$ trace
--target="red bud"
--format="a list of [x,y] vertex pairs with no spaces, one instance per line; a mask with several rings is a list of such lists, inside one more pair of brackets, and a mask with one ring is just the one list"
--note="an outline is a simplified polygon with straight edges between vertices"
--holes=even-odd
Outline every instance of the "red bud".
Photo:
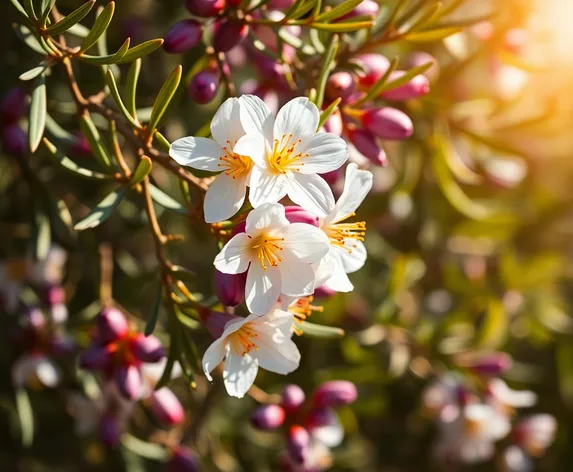
[[285,412],[283,408],[278,405],[270,404],[272,405],[264,405],[257,408],[251,416],[251,422],[256,427],[263,430],[269,430],[278,428],[284,423],[285,417]]
[[358,81],[361,86],[366,87],[370,87],[381,78],[382,78],[390,66],[390,63],[387,58],[379,54],[370,53],[372,54],[364,54],[356,56],[356,61],[360,63],[364,70],[364,74],[358,75]]
[[372,163],[379,166],[384,166],[387,164],[387,160],[385,152],[381,146],[377,141],[375,137],[370,131],[363,129],[348,130],[348,137],[350,141],[358,151]]
[[282,396],[282,405],[288,414],[293,414],[299,411],[305,401],[306,396],[303,390],[297,385],[293,384],[289,384],[283,389]]
[[115,308],[104,308],[97,317],[98,337],[98,341],[104,343],[108,343],[119,339],[125,336],[128,331],[128,324],[126,319],[122,312]]
[[287,220],[291,223],[303,223],[318,227],[319,225],[317,217],[309,212],[298,206],[286,206],[285,209],[285,215]]
[[214,278],[215,292],[223,305],[227,306],[234,307],[243,302],[245,295],[246,272],[242,274],[225,274],[217,270],[215,270]]
[[355,80],[354,75],[346,71],[342,71],[333,74],[328,78],[325,91],[325,95],[331,100],[335,100],[337,98],[341,98],[343,102],[346,102],[349,96],[351,96],[355,89]]
[[290,455],[295,462],[302,464],[306,461],[309,455],[311,438],[307,430],[303,427],[299,425],[294,425],[289,428],[287,435],[287,446]]
[[217,93],[219,78],[217,74],[210,71],[204,70],[196,74],[192,79],[189,86],[188,91],[190,98],[195,102],[199,104],[206,104],[213,100]]
[[186,0],[186,6],[187,10],[192,14],[201,17],[209,17],[218,15],[225,7],[225,0]]
[[[400,101],[413,99],[421,97],[427,94],[430,89],[429,79],[424,75],[418,75],[405,84],[382,93],[381,97],[389,100]],[[401,71],[395,71],[390,74],[389,80],[390,82],[403,76],[407,72]]]
[[340,380],[336,380],[323,383],[313,394],[313,400],[315,405],[319,407],[338,407],[349,404],[355,401],[357,397],[357,391],[356,387],[352,382]]
[[413,124],[409,116],[400,110],[389,107],[371,109],[366,111],[361,118],[363,126],[377,137],[388,140],[403,140],[409,138],[413,133]]
[[240,43],[248,35],[248,25],[243,23],[233,21],[222,20],[215,24],[213,39],[213,46],[216,51],[223,52],[228,52]]
[[117,386],[121,394],[126,398],[130,400],[137,400],[141,394],[142,380],[141,374],[138,367],[131,364],[120,366],[116,372],[115,381],[116,379]]
[[153,391],[150,398],[150,409],[154,416],[161,422],[168,425],[174,425],[182,423],[185,417],[185,413],[183,407],[178,399],[172,391],[167,387],[163,387],[163,388]]
[[139,334],[131,339],[131,348],[134,355],[140,360],[144,362],[153,363],[160,361],[165,355],[165,351],[161,342],[157,337],[152,335],[146,336],[142,334]]
[[166,52],[171,53],[181,53],[189,50],[196,46],[201,41],[202,35],[202,24],[195,20],[184,20],[173,25],[164,38],[164,42],[163,46]]

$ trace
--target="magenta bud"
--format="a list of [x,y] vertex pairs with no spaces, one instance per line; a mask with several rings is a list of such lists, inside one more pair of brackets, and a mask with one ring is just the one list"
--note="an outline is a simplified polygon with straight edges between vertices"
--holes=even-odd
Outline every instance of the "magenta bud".
[[218,74],[207,70],[204,70],[197,73],[191,80],[188,90],[189,97],[195,102],[199,104],[206,104],[213,100],[217,93],[217,91],[219,80]]
[[318,407],[338,407],[349,404],[355,401],[357,397],[357,391],[356,387],[352,382],[340,380],[324,382],[313,394],[313,402]]
[[216,51],[221,52],[228,52],[244,40],[248,33],[248,25],[246,24],[234,21],[222,20],[215,24],[213,36],[213,46]]
[[319,226],[318,218],[314,215],[309,212],[298,206],[285,206],[285,215],[287,220],[291,223],[305,223],[317,227]]
[[165,351],[161,342],[157,337],[152,335],[147,336],[140,334],[131,339],[131,349],[136,358],[147,363],[154,363],[160,361],[165,355]]
[[16,123],[5,128],[2,132],[2,142],[5,152],[14,156],[18,156],[20,157],[25,155],[27,151],[27,138],[26,134]]
[[338,110],[331,114],[331,115],[326,121],[323,126],[325,132],[331,133],[341,137],[343,130],[343,126],[342,115]]
[[97,317],[98,337],[98,341],[104,343],[108,343],[124,337],[128,331],[128,323],[122,312],[115,308],[108,307],[103,309]]
[[325,94],[330,100],[334,100],[337,98],[341,98],[343,102],[346,102],[348,98],[353,94],[356,85],[354,75],[346,71],[342,71],[332,74],[328,79],[326,85]]
[[428,53],[421,51],[416,51],[409,55],[407,59],[407,65],[411,68],[419,67],[430,62],[434,63],[423,74],[431,81],[435,81],[438,77],[440,72],[440,68],[438,62],[433,56]]
[[105,414],[101,419],[99,425],[98,432],[100,439],[105,446],[110,447],[116,446],[120,442],[121,432],[118,418],[110,414]]
[[242,303],[245,297],[246,272],[241,274],[225,274],[217,270],[215,270],[214,278],[215,292],[217,296],[223,305],[226,306],[234,307]]
[[115,378],[117,386],[121,394],[126,398],[130,400],[137,400],[141,394],[142,378],[140,371],[137,366],[130,364],[120,366],[117,370]]
[[251,423],[257,428],[264,430],[271,430],[280,427],[284,423],[285,417],[285,411],[281,406],[273,404],[263,405],[255,410],[251,416]]
[[226,5],[229,7],[235,8],[239,7],[241,3],[244,0],[226,0]]
[[300,464],[303,464],[309,456],[311,439],[309,432],[303,427],[299,425],[292,425],[289,429],[287,435],[287,446],[289,454],[294,461]]
[[335,185],[342,177],[343,173],[341,168],[325,173],[319,175],[331,186]]
[[358,76],[358,81],[361,86],[366,87],[370,87],[376,83],[381,78],[382,78],[390,66],[389,60],[380,54],[370,53],[356,56],[355,59],[362,67],[364,69],[364,73]]
[[200,312],[200,316],[204,324],[210,333],[214,338],[218,338],[222,336],[226,325],[230,321],[238,319],[238,317],[234,315],[219,312],[205,309]]
[[361,117],[362,123],[365,128],[379,138],[389,140],[403,140],[409,138],[413,133],[413,124],[409,116],[400,110],[389,107],[380,108],[367,110]]
[[173,25],[164,38],[164,42],[163,46],[166,52],[171,53],[180,53],[188,51],[197,45],[201,41],[202,35],[202,24],[195,20],[184,20]]
[[[381,97],[389,100],[400,101],[413,99],[421,97],[427,94],[430,89],[430,84],[428,78],[424,75],[418,75],[405,84],[382,93]],[[407,72],[401,71],[395,71],[390,74],[389,82],[395,80],[403,76]]]
[[290,384],[285,386],[282,393],[282,405],[287,414],[293,414],[299,411],[305,401],[306,397],[304,392],[298,385]]
[[267,4],[270,10],[281,10],[289,8],[294,4],[295,0],[272,0]]
[[225,0],[187,0],[185,5],[188,11],[192,14],[196,16],[203,17],[209,17],[218,15],[225,7]]
[[74,133],[74,140],[70,147],[70,152],[76,155],[88,157],[94,154],[93,153],[90,148],[87,140],[85,136],[81,133]]
[[313,297],[317,299],[320,298],[328,298],[336,294],[337,292],[324,285],[321,286],[316,288],[313,294]]
[[42,331],[45,326],[45,318],[43,312],[38,308],[34,307],[26,310],[22,319],[23,323],[23,328],[27,331],[34,334],[38,334]]
[[485,376],[497,376],[507,371],[512,366],[512,359],[508,354],[501,352],[487,354],[476,359],[469,361],[467,367],[478,374]]
[[329,425],[334,423],[336,413],[332,409],[328,408],[312,408],[308,413],[305,419],[305,426],[310,429],[324,426]]
[[16,123],[26,111],[26,93],[23,87],[15,87],[8,91],[8,92],[0,104],[0,122],[4,125],[11,125]]
[[180,446],[173,450],[173,453],[165,468],[165,472],[200,472],[201,470],[200,464],[195,454],[189,449],[183,446]]
[[66,303],[65,302],[65,292],[62,286],[52,286],[47,289],[45,294],[46,302],[48,306],[52,306]]
[[160,421],[160,422],[170,426],[182,423],[185,417],[185,413],[182,405],[174,393],[168,388],[168,387],[164,387],[160,389],[153,391],[150,397],[150,409],[155,418]]
[[101,370],[108,366],[111,362],[113,353],[110,346],[106,346],[92,345],[79,356],[79,363],[80,367],[89,370]]
[[339,21],[345,19],[352,18],[358,16],[368,16],[374,19],[377,15],[379,11],[379,6],[377,2],[373,0],[364,0],[355,7],[355,8],[338,20]]
[[384,150],[377,141],[376,137],[370,131],[363,129],[348,130],[348,137],[350,141],[359,152],[371,162],[375,165],[380,166],[385,166],[387,162],[386,154]]

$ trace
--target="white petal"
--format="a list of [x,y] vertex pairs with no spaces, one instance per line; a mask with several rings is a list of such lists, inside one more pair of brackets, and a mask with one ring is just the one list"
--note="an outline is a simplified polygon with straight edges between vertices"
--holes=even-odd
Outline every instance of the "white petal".
[[38,379],[44,386],[49,387],[54,387],[58,385],[61,379],[61,374],[59,369],[52,361],[47,358],[40,358],[36,366],[36,375]]
[[275,174],[267,172],[266,169],[256,166],[251,171],[249,202],[256,208],[266,203],[275,203],[282,199],[287,194],[287,178],[282,174]]
[[228,146],[228,141],[232,147],[245,133],[240,120],[240,106],[239,99],[231,97],[226,100],[219,108],[215,114],[211,122],[211,133],[214,139],[221,147]]
[[324,426],[313,428],[311,432],[313,438],[328,447],[333,448],[338,446],[341,444],[344,437],[344,430],[335,412],[330,409],[327,422]]
[[301,145],[300,153],[301,152],[310,154],[302,160],[304,165],[300,166],[300,172],[306,174],[330,172],[339,168],[345,163],[348,158],[348,147],[345,141],[341,138],[331,133],[319,133],[314,135],[311,139],[305,139]]
[[287,180],[287,189],[289,198],[304,209],[314,214],[319,217],[324,217],[332,211],[334,207],[334,199],[332,191],[323,178],[315,174],[308,174],[292,173]]
[[331,254],[333,257],[334,263],[334,267],[333,272],[331,277],[324,285],[332,290],[339,292],[351,292],[354,288],[353,284],[350,281],[343,266],[339,254],[332,250]]
[[225,220],[235,215],[244,203],[246,191],[247,176],[243,176],[235,178],[224,173],[220,173],[210,185],[205,195],[204,206],[205,221],[208,223],[213,223]]
[[311,264],[303,262],[299,262],[295,259],[292,259],[285,256],[279,265],[279,269],[281,274],[281,292],[289,296],[304,296],[312,294],[314,290],[315,274]]
[[367,256],[366,249],[363,242],[346,238],[344,244],[344,248],[337,246],[333,247],[333,250],[339,255],[343,267],[346,273],[352,273],[357,271],[364,266]]
[[243,95],[239,98],[241,107],[240,112],[240,118],[246,133],[260,133],[271,143],[273,137],[272,133],[274,121],[270,110],[266,104],[258,97],[254,95]]
[[371,172],[358,169],[357,164],[351,163],[347,166],[346,171],[344,189],[336,204],[335,208],[332,214],[325,219],[325,224],[343,220],[356,211],[372,187],[373,180],[373,176]]
[[283,245],[284,249],[289,251],[295,258],[303,262],[313,263],[318,262],[329,252],[330,248],[329,239],[323,231],[311,225],[304,223],[293,223],[288,226],[284,235],[284,241]]
[[269,267],[265,271],[257,260],[251,265],[248,272],[245,289],[245,297],[247,307],[252,314],[262,315],[271,310],[277,301],[281,290],[281,284],[280,273],[276,267]]
[[520,447],[516,445],[508,446],[503,453],[502,460],[504,467],[505,472],[533,472],[534,468],[534,463]]
[[[278,308],[271,311],[265,315],[261,317],[256,317],[258,324],[264,324],[264,326],[269,326],[273,328],[273,329],[277,329],[283,334],[285,338],[289,339],[292,337],[291,326],[294,320],[294,317],[292,313],[286,310],[278,309]],[[277,342],[279,340],[274,340]]]
[[282,135],[287,135],[292,134],[296,140],[300,136],[316,134],[320,116],[318,109],[315,104],[305,97],[299,97],[290,101],[281,108],[278,113],[275,121],[273,134],[275,139],[280,139]]
[[224,365],[223,376],[225,386],[228,394],[233,397],[242,398],[254,383],[258,370],[258,361],[248,354],[244,355],[238,355],[231,350],[228,355]]
[[228,274],[236,274],[245,272],[247,269],[251,260],[250,248],[251,240],[246,233],[239,233],[232,238],[223,248],[219,254],[215,258],[214,263],[215,267],[221,272]]
[[322,258],[318,264],[312,264],[315,274],[315,287],[317,288],[325,284],[333,275],[336,264],[332,255],[331,256],[332,247],[327,254]]
[[280,229],[284,230],[289,227],[290,222],[286,219],[284,206],[277,203],[266,203],[251,211],[247,216],[245,229],[246,233],[252,236],[257,234],[260,230],[265,228],[272,229]]
[[254,133],[245,135],[239,139],[232,149],[237,154],[250,157],[255,164],[261,167],[266,167],[267,165],[266,157],[267,153],[267,145],[263,135],[259,133]]
[[217,172],[222,169],[218,166],[219,159],[224,153],[221,147],[212,139],[197,137],[185,137],[177,140],[172,143],[170,147],[169,154],[178,164],[212,172]]
[[208,380],[212,380],[210,373],[218,366],[225,356],[226,350],[226,339],[223,335],[212,343],[205,352],[202,361],[203,369],[206,376]]
[[[291,339],[282,339],[278,344],[275,336],[275,340],[264,337],[260,337],[256,342],[258,348],[256,355],[260,367],[268,371],[284,375],[291,373],[299,367],[301,355],[296,345]],[[291,322],[289,329],[292,324]]]

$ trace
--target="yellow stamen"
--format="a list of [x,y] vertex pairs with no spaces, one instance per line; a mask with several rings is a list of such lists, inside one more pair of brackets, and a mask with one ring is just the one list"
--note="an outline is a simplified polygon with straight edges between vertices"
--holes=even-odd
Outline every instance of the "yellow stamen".
[[[313,297],[309,296],[307,297],[299,298],[294,305],[289,306],[288,310],[293,314],[294,318],[297,323],[301,323],[305,320],[311,315],[313,311],[318,312],[322,312],[324,307],[312,305]],[[294,333],[300,336],[304,332],[294,323],[293,328]]]
[[252,323],[246,323],[237,331],[230,336],[230,341],[235,351],[239,353],[243,356],[247,354],[253,349],[259,350],[259,348],[253,340],[259,337],[259,335],[253,328]]
[[220,161],[217,167],[221,167],[226,175],[232,176],[233,179],[244,176],[251,170],[253,163],[251,159],[247,156],[243,156],[233,152],[232,150],[233,144],[229,141],[227,141],[227,146],[223,146],[224,155],[219,158]]
[[[331,245],[337,246],[347,250],[351,254],[352,249],[357,247],[356,243],[351,245],[349,240],[364,241],[364,239],[366,228],[366,223],[362,220],[361,222],[349,223],[338,223],[332,224],[323,229],[327,234],[329,236]],[[351,213],[340,222],[355,215],[355,213]]]
[[297,152],[297,146],[303,142],[299,139],[293,141],[293,134],[283,135],[280,140],[275,138],[272,153],[268,159],[270,169],[276,173],[284,174],[289,170],[298,171],[304,164],[302,160],[310,155],[307,153]]
[[266,234],[263,234],[255,238],[251,246],[251,249],[256,252],[256,256],[259,260],[263,269],[266,270],[268,265],[275,267],[283,260],[278,254],[283,250],[282,243],[284,242],[284,238],[270,236]]

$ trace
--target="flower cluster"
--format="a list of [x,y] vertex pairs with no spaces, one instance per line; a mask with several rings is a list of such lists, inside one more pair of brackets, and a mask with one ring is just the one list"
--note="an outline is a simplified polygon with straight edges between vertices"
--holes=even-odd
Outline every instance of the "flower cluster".
[[334,409],[354,402],[357,396],[356,387],[349,381],[329,381],[318,387],[308,400],[300,387],[296,385],[287,385],[283,391],[280,404],[269,404],[258,407],[251,416],[251,422],[256,428],[267,431],[282,428],[287,446],[287,452],[281,463],[283,470],[291,472],[315,472],[329,468],[332,461],[330,449],[342,444],[344,436],[344,430],[338,419]]
[[[347,165],[344,189],[337,202],[330,187],[319,174],[338,170],[348,159],[347,145],[339,136],[325,132],[317,132],[320,116],[318,108],[306,98],[296,98],[287,103],[274,118],[265,103],[256,96],[244,95],[239,98],[230,98],[222,104],[211,122],[212,139],[196,137],[180,138],[171,144],[170,155],[180,164],[206,171],[219,172],[205,194],[204,211],[206,222],[215,224],[235,216],[233,235],[214,260],[221,297],[226,304],[236,306],[244,299],[251,316],[229,320],[221,337],[207,350],[203,362],[206,375],[225,357],[224,380],[230,395],[242,397],[253,383],[259,365],[271,371],[286,374],[298,367],[299,354],[291,340],[294,314],[284,311],[297,298],[310,296],[321,284],[335,291],[348,292],[354,288],[347,275],[360,269],[367,258],[363,242],[366,227],[364,222],[346,222],[352,217],[372,186],[372,174],[352,164]],[[298,205],[285,207],[279,202],[286,198]],[[247,191],[252,211],[244,210]]]

